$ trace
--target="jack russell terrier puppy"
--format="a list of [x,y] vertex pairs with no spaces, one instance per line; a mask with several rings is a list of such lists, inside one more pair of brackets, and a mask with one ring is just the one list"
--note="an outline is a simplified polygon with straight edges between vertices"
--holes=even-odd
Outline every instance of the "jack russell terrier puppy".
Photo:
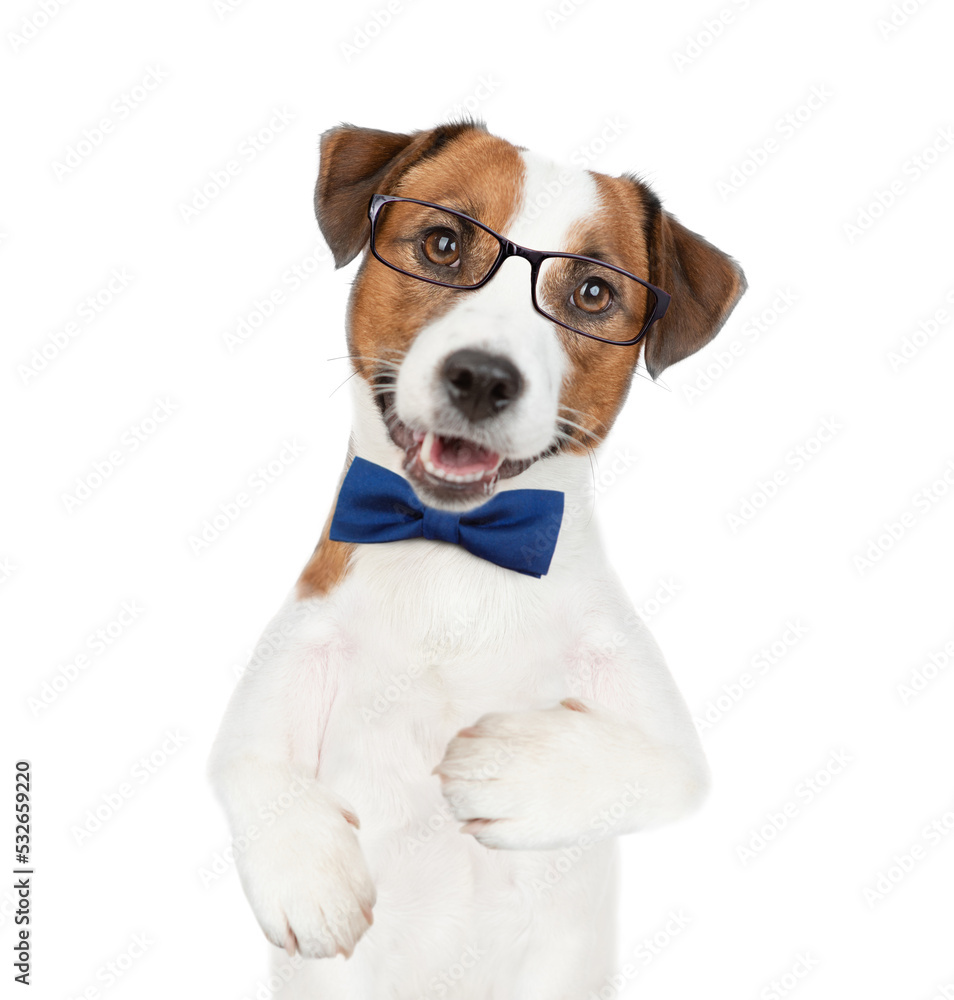
[[615,976],[616,836],[676,820],[697,806],[706,791],[708,770],[694,726],[657,646],[612,572],[593,520],[592,456],[622,405],[640,359],[652,377],[704,346],[718,332],[746,286],[735,261],[680,224],[639,179],[565,170],[467,121],[405,135],[344,125],[323,134],[315,201],[318,222],[340,268],[365,251],[350,297],[346,331],[354,373],[354,423],[343,481],[318,546],[266,635],[283,639],[267,659],[254,660],[238,683],[211,754],[210,774],[235,838],[236,865],[246,896],[274,952],[283,997],[328,1000],[585,1000]]

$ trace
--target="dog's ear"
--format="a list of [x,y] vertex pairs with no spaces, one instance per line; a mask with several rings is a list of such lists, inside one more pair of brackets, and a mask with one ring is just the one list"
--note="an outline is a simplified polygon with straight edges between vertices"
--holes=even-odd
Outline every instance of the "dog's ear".
[[652,326],[644,339],[644,360],[651,377],[655,380],[665,368],[695,353],[715,337],[746,288],[745,276],[735,260],[686,228],[660,206],[657,198],[640,184],[649,216],[647,229],[649,236],[650,281],[671,294],[671,303],[664,317]]
[[373,193],[389,193],[388,188],[415,162],[436,152],[440,147],[463,131],[480,126],[476,122],[452,123],[409,134],[395,133],[345,124],[325,132],[321,137],[319,172],[315,192],[315,211],[320,229],[334,256],[336,269],[346,265],[358,255],[368,240],[370,232],[368,209]]

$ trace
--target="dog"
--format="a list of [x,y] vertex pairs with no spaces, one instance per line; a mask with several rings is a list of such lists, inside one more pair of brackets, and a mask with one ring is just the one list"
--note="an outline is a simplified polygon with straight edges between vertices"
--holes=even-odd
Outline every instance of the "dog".
[[212,750],[208,772],[233,832],[237,870],[251,908],[273,949],[274,970],[285,998],[519,1000],[580,1000],[599,992],[616,972],[617,836],[676,820],[696,808],[708,790],[709,772],[694,725],[657,646],[612,572],[594,523],[591,460],[623,404],[639,364],[652,379],[715,337],[746,287],[737,262],[679,223],[640,179],[564,169],[466,121],[406,134],[342,125],[322,135],[315,198],[316,220],[339,268],[363,254],[350,298],[346,325],[354,391],[354,428],[336,501],[313,554],[266,635],[282,638],[270,656],[252,661],[234,692]]

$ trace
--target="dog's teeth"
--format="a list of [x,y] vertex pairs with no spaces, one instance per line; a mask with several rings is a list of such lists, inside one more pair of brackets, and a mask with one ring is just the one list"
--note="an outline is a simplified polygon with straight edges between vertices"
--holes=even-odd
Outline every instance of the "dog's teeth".
[[421,462],[427,472],[438,477],[440,474],[431,459],[431,454],[435,437],[433,431],[429,431],[424,435],[419,454]]
[[493,469],[466,474],[452,472],[435,464],[431,457],[436,436],[433,431],[428,431],[423,437],[419,453],[419,460],[427,473],[442,480],[458,484],[464,484],[478,482],[488,473],[495,474],[504,460],[500,456]]
[[430,456],[432,451],[435,438],[433,431],[429,431],[424,434],[421,445],[420,454],[422,458],[430,461]]

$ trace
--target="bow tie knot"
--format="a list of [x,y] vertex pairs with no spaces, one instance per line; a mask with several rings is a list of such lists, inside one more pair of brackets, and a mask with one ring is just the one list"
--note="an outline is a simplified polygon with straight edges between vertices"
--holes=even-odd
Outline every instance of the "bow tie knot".
[[422,534],[425,539],[442,541],[452,544],[460,544],[460,514],[454,512],[423,506]]
[[475,509],[462,512],[440,510],[423,504],[403,477],[366,460],[355,457],[341,486],[330,530],[330,539],[343,542],[374,543],[420,538],[459,545],[472,554],[500,566],[539,578],[548,571],[563,517],[564,495],[559,491],[530,489],[504,491]]

